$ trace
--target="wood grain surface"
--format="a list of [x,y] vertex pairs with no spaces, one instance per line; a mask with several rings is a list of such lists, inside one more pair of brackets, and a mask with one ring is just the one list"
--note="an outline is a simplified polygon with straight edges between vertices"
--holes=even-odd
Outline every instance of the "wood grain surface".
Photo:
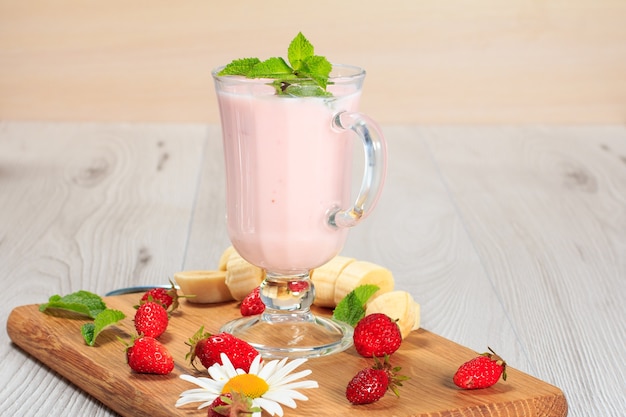
[[[506,358],[511,367],[563,390],[572,417],[602,416],[622,417],[625,409],[626,333],[624,329],[626,278],[626,134],[624,126],[429,127],[384,125],[391,158],[386,185],[377,210],[360,226],[350,232],[344,255],[383,264],[393,271],[397,288],[409,291],[421,305],[423,328],[473,351],[484,351],[489,345]],[[5,324],[13,308],[45,302],[49,296],[85,289],[99,294],[130,285],[164,284],[177,270],[213,269],[228,242],[224,219],[224,179],[219,127],[200,125],[0,122],[0,280],[4,288],[0,319]],[[5,328],[0,333],[0,416],[117,417],[114,411],[12,343]]]
[[[124,346],[116,337],[128,340],[134,331],[131,319],[140,294],[129,294],[122,296],[104,298],[108,307],[121,310],[127,315],[126,319],[100,336],[96,347],[88,347],[81,338],[80,325],[86,320],[69,319],[64,315],[57,317],[39,312],[37,305],[22,306],[13,310],[8,319],[7,330],[12,340],[35,358],[125,417],[205,416],[206,410],[195,409],[199,404],[176,408],[174,404],[180,393],[196,386],[180,379],[181,374],[204,375],[185,363],[185,355],[188,351],[187,341],[201,325],[214,334],[227,321],[240,316],[236,303],[201,305],[184,302],[180,310],[172,315],[167,331],[160,338],[173,355],[176,364],[175,371],[165,376],[134,374],[125,363]],[[394,366],[403,366],[403,374],[411,378],[401,389],[401,398],[396,398],[390,393],[377,403],[365,406],[353,406],[344,398],[345,388],[350,379],[361,369],[371,365],[372,361],[359,356],[353,348],[339,354],[309,360],[303,367],[313,370],[309,378],[318,381],[320,388],[303,391],[310,401],[299,402],[294,414],[311,417],[330,413],[355,416],[381,415],[434,417],[444,415],[475,416],[478,409],[481,416],[530,416],[563,417],[568,413],[565,398],[559,389],[513,369],[507,370],[508,380],[485,390],[463,391],[455,387],[451,379],[459,364],[474,357],[477,353],[424,330],[412,332],[392,358]],[[329,311],[317,310],[318,314],[329,315]]]
[[317,0],[314,5],[305,2],[286,5],[281,0],[265,0],[262,7],[240,2],[189,0],[172,5],[169,0],[85,2],[58,0],[53,2],[0,0],[0,119],[64,121],[204,122],[219,123],[210,70],[235,58],[285,56],[289,41],[301,30],[316,46],[316,53],[327,56],[331,61],[363,66],[368,72],[362,106],[364,111],[384,123],[415,124],[624,123],[626,113],[626,3],[620,0],[479,0],[449,3],[436,0],[398,0],[381,5],[377,2]]

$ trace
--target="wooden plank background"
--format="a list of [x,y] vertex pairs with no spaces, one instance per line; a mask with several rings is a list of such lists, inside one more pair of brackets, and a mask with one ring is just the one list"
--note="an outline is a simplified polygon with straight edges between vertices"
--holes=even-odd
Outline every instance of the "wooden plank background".
[[[391,161],[388,179],[378,207],[364,223],[351,231],[343,254],[387,266],[393,271],[397,288],[410,291],[421,306],[423,328],[475,350],[482,351],[489,345],[506,358],[510,365],[564,390],[570,409],[569,417],[621,416],[626,406],[624,391],[626,335],[624,331],[626,276],[626,129],[622,127],[438,127],[386,126]],[[44,302],[49,296],[85,289],[101,294],[120,287],[163,283],[181,269],[214,268],[228,242],[224,219],[222,153],[218,128],[196,125],[0,122],[0,277],[6,296],[0,308],[0,322],[5,323],[11,310],[20,305]],[[5,330],[0,333],[0,374],[7,383],[0,385],[0,416],[115,416],[116,414],[10,343]]]
[[218,122],[210,69],[241,56],[284,56],[289,41],[300,30],[317,46],[317,51],[332,60],[360,65],[369,70],[362,110],[384,123],[476,124],[545,123],[624,123],[626,117],[626,3],[621,0],[481,0],[448,2],[437,0],[399,0],[391,2],[329,1],[287,3],[275,0],[259,2],[191,0],[173,2],[164,0],[136,1],[28,1],[0,0],[0,119],[17,120]]

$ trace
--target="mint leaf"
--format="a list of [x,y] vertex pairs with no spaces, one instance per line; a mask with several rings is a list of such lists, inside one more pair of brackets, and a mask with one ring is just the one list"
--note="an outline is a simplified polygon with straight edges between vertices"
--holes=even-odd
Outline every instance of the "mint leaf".
[[94,346],[97,336],[106,328],[115,324],[126,317],[125,314],[118,310],[106,309],[102,311],[95,317],[94,322],[85,323],[81,328],[81,333],[86,343],[90,346]]
[[[218,74],[220,76],[229,75],[244,76],[248,78],[270,78],[278,81],[272,83],[278,95],[305,97],[322,97],[333,96],[326,89],[332,65],[325,57],[314,55],[314,47],[300,31],[291,42],[288,48],[288,63],[283,58],[275,57],[262,61],[257,58],[246,58],[234,60],[223,68]],[[309,85],[309,81],[313,81],[313,86]]]
[[332,96],[332,93],[328,92],[318,85],[314,83],[310,82],[299,82],[295,81],[291,84],[284,82],[279,83],[282,89],[280,94],[284,95],[288,95],[298,97],[327,97]]
[[299,76],[309,77],[324,89],[325,89],[328,81],[329,75],[332,69],[332,64],[324,57],[315,55],[306,58],[304,61],[301,69],[298,73]]
[[303,64],[306,59],[314,55],[314,48],[312,44],[308,41],[300,31],[289,45],[288,50],[288,59],[291,65],[296,72],[301,69]]
[[293,69],[281,58],[274,57],[258,63],[251,68],[247,75],[250,78],[288,78],[293,75]]
[[354,327],[365,315],[365,306],[368,300],[380,289],[378,286],[371,284],[366,284],[356,288],[345,296],[338,304],[333,312],[333,318],[340,321],[347,323]]
[[106,309],[106,305],[100,296],[87,291],[82,290],[64,296],[54,295],[49,298],[48,303],[41,304],[39,307],[39,311],[43,312],[48,309],[59,309],[76,312],[87,316],[94,319],[100,312]]
[[235,75],[248,76],[252,68],[261,61],[257,58],[245,58],[241,59],[234,60],[223,68],[217,75]]

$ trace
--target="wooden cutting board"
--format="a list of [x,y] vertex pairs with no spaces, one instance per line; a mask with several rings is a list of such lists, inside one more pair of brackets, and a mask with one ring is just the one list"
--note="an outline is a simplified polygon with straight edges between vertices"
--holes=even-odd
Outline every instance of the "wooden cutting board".
[[[81,338],[80,327],[86,321],[80,318],[40,313],[37,305],[27,305],[15,308],[8,317],[7,330],[13,342],[37,359],[121,415],[127,417],[139,417],[206,416],[206,409],[199,410],[192,404],[178,409],[174,405],[180,393],[196,386],[178,378],[182,374],[197,373],[184,359],[189,348],[184,344],[202,324],[209,332],[217,332],[223,322],[240,316],[237,303],[205,305],[182,302],[180,310],[173,314],[167,332],[159,339],[167,345],[177,364],[174,371],[168,376],[144,375],[133,373],[126,364],[124,346],[117,338],[128,339],[134,331],[132,320],[139,293],[104,298],[109,307],[123,311],[128,316],[117,326],[109,329],[99,336],[95,347],[88,347]],[[318,381],[320,388],[303,391],[310,401],[299,401],[297,409],[284,408],[285,416],[299,416],[318,417],[324,415],[423,417],[448,416],[487,416],[562,417],[567,415],[567,403],[561,390],[513,368],[508,367],[508,379],[484,390],[465,391],[456,388],[451,379],[459,364],[475,356],[476,352],[420,328],[412,333],[392,357],[394,366],[402,366],[404,374],[411,378],[401,389],[401,397],[397,398],[390,393],[378,402],[370,405],[353,406],[344,397],[345,387],[352,376],[362,368],[370,365],[373,361],[360,357],[352,347],[344,352],[326,357],[311,359],[302,367],[314,371],[308,378]],[[315,310],[319,314],[330,315],[328,310]]]

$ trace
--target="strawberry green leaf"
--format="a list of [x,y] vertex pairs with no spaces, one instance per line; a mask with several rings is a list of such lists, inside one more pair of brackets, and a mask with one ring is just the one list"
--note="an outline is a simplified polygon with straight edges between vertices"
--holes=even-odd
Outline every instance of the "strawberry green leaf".
[[39,307],[39,311],[43,312],[49,309],[60,309],[74,312],[94,318],[102,311],[106,309],[106,305],[100,296],[87,291],[82,290],[64,296],[54,295],[49,298],[48,303],[41,304]]
[[125,314],[118,310],[109,309],[105,309],[96,316],[93,322],[85,323],[81,328],[81,333],[86,343],[90,346],[94,346],[97,336],[106,328],[115,324],[126,317]]
[[365,315],[365,305],[374,293],[379,290],[378,286],[371,284],[366,284],[356,288],[345,296],[338,304],[333,312],[333,319],[347,323],[354,327]]

